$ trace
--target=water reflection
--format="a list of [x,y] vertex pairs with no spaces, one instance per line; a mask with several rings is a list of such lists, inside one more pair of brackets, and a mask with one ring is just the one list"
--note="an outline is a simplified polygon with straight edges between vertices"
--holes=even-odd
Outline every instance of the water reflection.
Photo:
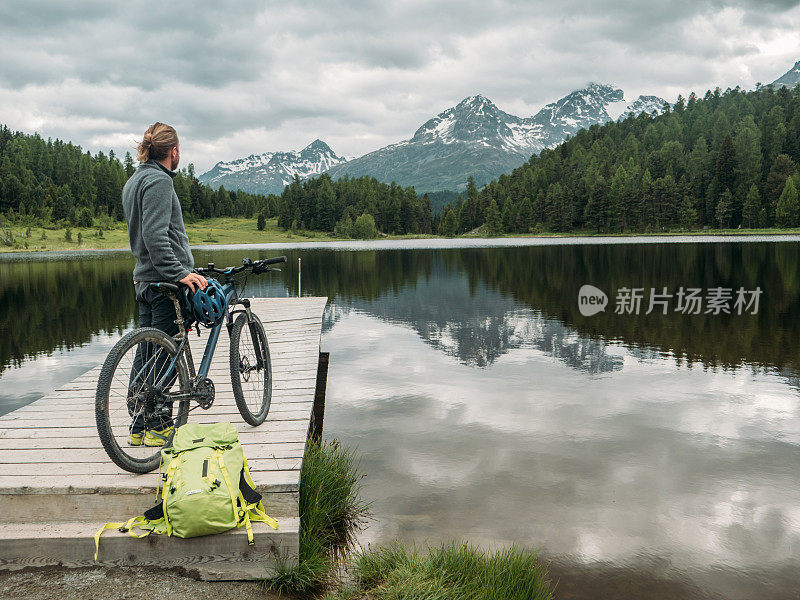
[[[584,581],[596,577],[590,593],[571,597],[600,598],[629,589],[650,590],[643,598],[677,597],[665,591],[693,589],[726,598],[786,598],[796,586],[800,535],[797,445],[800,441],[797,393],[779,376],[741,371],[735,374],[677,367],[674,361],[633,359],[623,350],[625,368],[610,377],[580,373],[536,350],[520,348],[480,372],[445,356],[420,341],[416,333],[360,313],[350,313],[326,336],[326,348],[332,352],[326,430],[358,446],[364,462],[368,495],[376,500],[377,523],[365,535],[364,542],[387,542],[395,537],[432,543],[460,536],[488,545],[520,542],[544,549],[548,557],[558,558],[561,576],[568,579],[575,564]],[[653,557],[659,557],[661,577],[653,577]],[[617,570],[614,586],[603,574]],[[772,572],[785,572],[782,580],[770,581]],[[639,574],[624,586],[618,577]]]
[[[386,320],[409,325],[430,345],[471,365],[484,368],[515,347],[534,346],[593,373],[618,369],[620,360],[605,353],[609,342],[619,342],[645,356],[666,355],[681,363],[698,364],[711,368],[764,367],[797,371],[800,334],[800,256],[794,243],[684,244],[552,246],[513,248],[402,251],[374,250],[355,252],[314,250],[285,252],[290,258],[282,273],[266,278],[250,278],[247,291],[254,296],[297,295],[297,256],[304,255],[303,294],[328,295],[337,311],[362,310]],[[136,313],[130,282],[131,260],[126,254],[93,255],[93,260],[0,262],[0,332],[0,369],[42,352],[86,343],[90,335],[127,326]],[[588,318],[578,313],[577,292],[587,282],[611,293],[620,287],[727,287],[765,290],[758,315],[683,315],[677,314],[617,315],[611,309]],[[255,259],[275,255],[275,250],[195,251],[198,265],[210,260],[220,264],[238,264],[245,253]]]
[[[303,257],[303,293],[331,297],[325,316],[323,346],[331,353],[325,433],[358,446],[378,520],[366,533],[364,541],[469,539],[488,546],[518,542],[543,549],[561,580],[559,598],[791,598],[800,586],[800,523],[798,353],[800,334],[800,259],[795,243],[706,244],[642,245],[339,251],[291,250],[285,270],[268,278],[251,278],[247,289],[254,297],[297,294],[296,257]],[[102,356],[108,342],[135,321],[129,259],[118,255],[90,262],[0,263],[0,369],[0,395],[29,398],[37,393],[26,382],[51,352],[64,368],[77,356]],[[586,282],[612,293],[617,287],[760,287],[765,291],[758,315],[616,315],[612,310],[585,318],[578,312],[577,291]],[[257,259],[277,254],[275,249],[196,251],[197,263],[237,264],[245,254]]]
[[61,349],[68,349],[88,343],[93,335],[103,332],[118,332],[130,325],[134,312],[135,300],[132,293],[131,274],[133,261],[124,255],[113,254],[84,260],[40,261],[0,261],[0,374],[10,365],[19,366],[24,359]]

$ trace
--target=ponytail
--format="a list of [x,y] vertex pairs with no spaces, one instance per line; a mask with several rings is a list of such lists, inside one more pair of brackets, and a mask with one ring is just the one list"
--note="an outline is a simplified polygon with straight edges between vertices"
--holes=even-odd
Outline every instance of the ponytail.
[[172,127],[163,123],[157,122],[147,129],[142,140],[138,145],[138,162],[144,162],[150,159],[161,160],[168,156],[172,148],[178,146],[178,138],[176,130]]

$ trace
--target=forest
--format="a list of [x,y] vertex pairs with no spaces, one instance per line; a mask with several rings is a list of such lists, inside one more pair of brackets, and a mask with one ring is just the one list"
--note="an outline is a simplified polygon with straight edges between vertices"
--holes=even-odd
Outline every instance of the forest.
[[[0,212],[12,220],[21,219],[39,225],[66,225],[91,227],[95,219],[106,222],[123,220],[121,194],[124,184],[136,168],[130,152],[120,161],[113,152],[92,154],[69,142],[42,138],[39,134],[27,134],[12,131],[4,124],[0,129]],[[239,191],[215,190],[199,182],[191,164],[186,168],[180,169],[173,182],[185,216],[188,220],[224,216],[251,217],[256,214],[274,215],[277,205],[277,196],[252,195]]]
[[479,191],[470,178],[465,194],[444,208],[436,230],[445,236],[469,232],[481,227],[490,233],[565,232],[642,232],[704,228],[786,228],[800,226],[800,177],[797,166],[800,159],[800,89],[763,87],[749,92],[736,89],[708,91],[701,99],[693,93],[686,99],[681,97],[661,115],[641,115],[583,130],[553,149],[546,149],[508,175],[503,175]]
[[[559,232],[630,233],[741,228],[791,228],[800,226],[800,90],[765,86],[749,92],[737,88],[680,98],[661,115],[643,114],[583,130],[553,149],[546,149],[510,173],[478,189],[471,177],[463,194],[448,192],[419,196],[413,188],[381,182],[371,177],[333,179],[327,174],[303,181],[296,177],[279,196],[252,195],[241,191],[214,190],[198,181],[192,165],[180,170],[173,183],[188,220],[225,216],[258,217],[258,229],[263,229],[266,218],[276,217],[280,228],[333,232],[338,236],[366,238],[384,234],[437,234],[451,236],[472,232],[490,234]],[[136,166],[129,152],[121,162],[112,152],[92,154],[71,143],[15,132],[0,126],[0,215],[36,223],[92,227],[95,220],[122,220],[121,189]]]
[[342,236],[362,238],[375,237],[378,232],[389,234],[424,234],[433,232],[433,217],[430,200],[427,195],[419,197],[413,187],[402,187],[395,183],[385,184],[372,177],[344,178],[333,181],[327,173],[302,182],[297,178],[285,188],[278,202],[278,225],[285,228],[333,231]]

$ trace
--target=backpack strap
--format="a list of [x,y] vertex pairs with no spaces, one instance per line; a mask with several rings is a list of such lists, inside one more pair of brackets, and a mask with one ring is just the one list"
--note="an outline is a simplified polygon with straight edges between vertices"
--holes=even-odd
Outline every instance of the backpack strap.
[[[167,513],[166,506],[168,495],[174,475],[180,463],[180,462],[176,454],[170,462],[168,467],[163,476],[164,480],[164,484],[162,493],[161,512],[161,516],[164,520],[167,535],[172,535],[172,527],[169,519],[164,517]],[[155,510],[156,506],[147,511],[149,512]]]
[[223,457],[223,450],[219,447],[216,451],[216,457],[229,492],[231,500],[234,518],[237,518],[237,497],[233,490],[232,483],[225,465]]
[[239,523],[237,527],[245,526],[247,530],[249,546],[254,544],[251,522],[262,522],[267,524],[274,529],[278,529],[278,524],[276,520],[267,515],[263,507],[262,500],[263,496],[255,489],[255,485],[250,475],[246,457],[243,457],[243,467],[240,474],[239,491],[240,508],[238,513],[239,519]]
[[[152,532],[161,533],[160,528],[160,524],[164,521],[163,517],[151,520],[144,516],[138,516],[132,518],[125,522],[111,522],[107,523],[94,534],[94,539],[96,548],[93,560],[98,561],[99,545],[100,538],[104,531],[111,529],[119,529],[120,532],[125,533],[135,538],[141,538],[149,536]],[[136,527],[146,532],[139,535],[133,531]]]
[[[254,482],[249,471],[249,467],[246,456],[243,456],[243,467],[240,479],[240,488],[243,492],[243,499],[249,504],[245,507],[248,512],[252,512],[256,516],[250,515],[250,520],[260,522],[264,522],[274,529],[278,529],[278,522],[273,518],[266,514],[262,501],[262,495],[256,491]],[[250,502],[245,495],[245,490],[252,491],[252,498],[258,497],[257,501]]]
[[250,489],[252,489],[254,493],[259,493],[256,490],[256,486],[251,476],[249,471],[249,467],[246,456],[243,455],[243,461],[242,478]]

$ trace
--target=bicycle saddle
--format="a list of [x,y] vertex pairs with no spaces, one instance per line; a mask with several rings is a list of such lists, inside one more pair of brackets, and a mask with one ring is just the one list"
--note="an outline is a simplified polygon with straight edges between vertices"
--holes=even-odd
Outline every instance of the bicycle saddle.
[[154,282],[150,284],[150,289],[163,293],[167,293],[170,292],[176,294],[179,292],[179,285],[167,282]]

